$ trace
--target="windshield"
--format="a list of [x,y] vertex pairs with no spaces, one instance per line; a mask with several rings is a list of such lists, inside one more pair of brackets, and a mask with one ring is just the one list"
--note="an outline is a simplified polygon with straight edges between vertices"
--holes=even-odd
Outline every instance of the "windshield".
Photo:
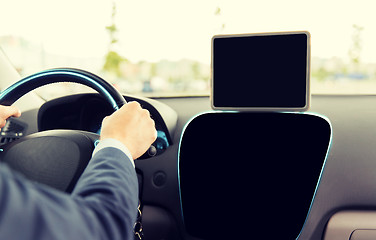
[[[119,1],[97,0],[68,0],[64,1],[48,0],[18,0],[10,1],[0,0],[0,45],[22,77],[50,68],[59,67],[71,67],[84,69],[97,74],[114,84],[121,92],[151,96],[200,95],[209,93],[211,46],[211,37],[216,34],[229,34],[305,30],[311,32],[311,89],[312,93],[341,93],[376,94],[376,23],[373,0],[344,1],[308,1],[304,0],[268,1],[221,1],[209,0],[205,1],[193,0],[187,1],[165,0]],[[63,84],[57,88],[41,88],[39,93],[46,98],[60,94],[70,93],[83,90],[75,85]]]

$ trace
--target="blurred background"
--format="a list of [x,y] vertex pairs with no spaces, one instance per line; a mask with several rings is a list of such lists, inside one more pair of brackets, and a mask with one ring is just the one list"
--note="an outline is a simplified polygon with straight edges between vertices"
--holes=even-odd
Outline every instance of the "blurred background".
[[[374,12],[376,4],[372,1],[320,0],[312,1],[304,0],[266,1],[240,0],[224,1],[208,0],[204,1],[194,0],[187,1],[167,0],[114,1],[104,0],[68,0],[64,1],[50,0],[0,0],[0,46],[20,74],[26,76],[47,69],[57,67],[68,67],[81,68],[92,72],[106,79],[124,93],[158,97],[208,95],[210,84],[211,37],[216,34],[229,34],[305,30],[311,32],[311,90],[313,94],[376,94],[376,16]],[[46,99],[70,93],[90,91],[85,87],[75,84],[64,83],[40,88],[37,93]]]

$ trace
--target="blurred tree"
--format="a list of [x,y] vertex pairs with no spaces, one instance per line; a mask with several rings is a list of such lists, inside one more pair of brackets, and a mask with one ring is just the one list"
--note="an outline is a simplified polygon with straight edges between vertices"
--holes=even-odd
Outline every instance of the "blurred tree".
[[120,67],[122,62],[127,62],[127,59],[123,57],[118,53],[116,52],[115,47],[118,42],[118,40],[116,37],[118,30],[115,23],[117,10],[116,7],[116,3],[114,0],[113,3],[111,21],[111,25],[107,26],[106,27],[107,33],[108,31],[110,37],[110,41],[108,49],[108,52],[105,57],[105,62],[103,66],[103,70],[115,74],[118,78],[122,75]]
[[327,80],[327,79],[331,74],[326,68],[321,66],[320,68],[315,70],[315,71],[312,72],[312,77],[313,77],[318,80],[316,81],[322,82],[326,80]]
[[157,64],[155,63],[150,63],[151,67],[150,68],[150,76],[153,77],[157,76],[158,75],[157,72]]
[[116,7],[116,3],[117,2],[113,1],[112,13],[111,18],[111,25],[107,26],[106,25],[106,29],[109,33],[110,37],[110,47],[119,41],[115,37],[118,30],[115,24],[116,14],[117,12]]
[[356,67],[358,66],[360,62],[360,58],[362,49],[362,45],[361,34],[364,28],[358,25],[354,24],[353,26],[352,45],[350,48],[348,53],[350,58],[351,63]]
[[196,61],[192,63],[191,66],[193,76],[195,80],[199,79],[200,77],[200,63]]
[[115,51],[113,51],[109,50],[105,57],[105,62],[103,66],[103,70],[114,73],[117,77],[120,77],[122,75],[120,67],[122,62],[127,62],[127,59],[124,58]]
[[[214,14],[217,18],[221,19],[222,11],[220,7],[217,7],[214,13]],[[221,33],[225,28],[226,27],[225,22],[224,24],[222,21],[221,26],[219,30]]]

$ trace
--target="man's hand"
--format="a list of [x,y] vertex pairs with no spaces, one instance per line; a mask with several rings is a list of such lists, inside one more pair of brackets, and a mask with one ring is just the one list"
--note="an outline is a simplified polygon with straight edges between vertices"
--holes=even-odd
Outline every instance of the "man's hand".
[[21,112],[17,107],[13,106],[6,106],[0,105],[0,129],[5,126],[6,122],[6,120],[10,117],[19,117],[21,116]]
[[132,155],[133,159],[136,159],[146,152],[150,146],[155,140],[157,136],[154,121],[150,117],[150,113],[146,110],[141,108],[138,102],[131,102],[124,105],[123,107],[104,119],[102,123],[102,126],[100,139],[112,138],[118,140],[124,144],[128,149]]

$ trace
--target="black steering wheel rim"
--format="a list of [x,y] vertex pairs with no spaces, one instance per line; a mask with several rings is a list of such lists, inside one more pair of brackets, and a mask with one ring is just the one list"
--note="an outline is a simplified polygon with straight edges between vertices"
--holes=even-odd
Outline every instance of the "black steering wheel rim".
[[124,98],[113,86],[103,79],[96,75],[86,71],[78,69],[70,68],[55,68],[40,72],[24,78],[17,82],[12,85],[0,93],[0,104],[9,106],[11,105],[20,98],[27,93],[37,88],[48,84],[62,82],[70,82],[77,83],[88,86],[95,90],[105,98],[111,105],[115,111],[125,104],[126,104],[126,100]]
[[[75,130],[50,130],[37,133],[31,134],[8,144],[1,146],[0,157],[0,162],[6,163],[9,167],[34,181],[48,185],[56,189],[70,193],[91,158],[91,154],[94,149],[94,142],[99,139],[99,135],[93,133]],[[37,88],[51,83],[64,82],[72,82],[82,84],[92,88],[104,97],[111,105],[114,111],[118,110],[126,102],[123,96],[110,84],[101,78],[93,74],[83,70],[68,68],[57,68],[40,72],[20,80],[0,93],[0,105],[11,105],[25,94]]]

